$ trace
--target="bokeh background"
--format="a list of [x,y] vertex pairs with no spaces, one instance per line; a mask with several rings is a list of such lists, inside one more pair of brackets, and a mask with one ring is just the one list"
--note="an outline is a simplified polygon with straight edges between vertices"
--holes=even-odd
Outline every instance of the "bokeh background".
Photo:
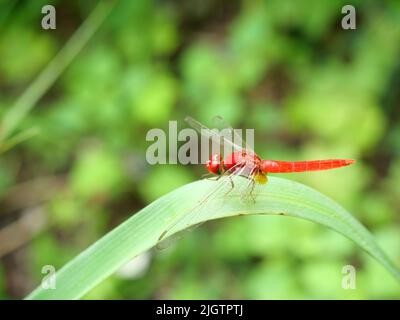
[[[309,185],[335,199],[356,216],[374,235],[387,254],[400,266],[400,1],[351,0],[357,11],[357,30],[343,30],[341,9],[348,1],[291,0],[249,1],[212,0],[170,1],[135,0],[118,2],[93,37],[32,109],[19,122],[13,135],[32,129],[38,133],[17,144],[10,142],[0,155],[0,299],[21,299],[41,282],[42,266],[50,264],[59,268],[111,229],[160,196],[186,183],[199,179],[204,170],[201,166],[148,165],[145,160],[147,130],[154,128],[168,129],[168,120],[182,121],[188,114],[209,125],[214,115],[222,115],[234,128],[256,128],[256,149],[262,157],[286,160],[347,157],[358,159],[357,164],[349,168],[323,173],[292,174],[286,177]],[[305,299],[325,298],[344,299],[400,298],[400,285],[376,262],[347,239],[319,225],[291,218],[253,216],[210,222],[190,233],[165,250],[147,252],[93,289],[85,298],[130,299],[186,298]],[[0,116],[2,127],[7,112],[95,8],[97,1],[25,1],[7,0],[0,3]],[[57,29],[45,31],[41,27],[41,7],[52,3],[57,9]],[[356,290],[345,290],[341,287],[343,265],[355,265],[357,272]]]

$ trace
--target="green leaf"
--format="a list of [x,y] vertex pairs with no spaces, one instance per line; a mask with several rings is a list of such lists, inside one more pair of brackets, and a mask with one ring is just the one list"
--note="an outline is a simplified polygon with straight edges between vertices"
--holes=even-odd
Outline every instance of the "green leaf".
[[[320,193],[306,186],[289,180],[278,178],[270,178],[269,184],[257,186],[255,191],[257,198],[255,202],[242,200],[238,191],[244,188],[248,182],[245,178],[236,177],[234,190],[226,195],[230,187],[229,182],[224,184],[218,191],[213,191],[218,182],[207,180],[203,180],[188,184],[156,200],[100,239],[57,272],[56,283],[56,289],[46,290],[39,287],[29,295],[27,299],[76,299],[81,297],[97,284],[113,273],[120,267],[136,256],[156,245],[161,234],[166,230],[168,236],[194,225],[209,220],[232,216],[252,214],[281,215],[301,218],[315,222],[331,228],[351,239],[378,261],[400,281],[400,271],[388,258],[383,251],[379,248],[371,234],[350,214],[343,208],[332,200]],[[187,214],[204,196],[212,193],[208,201],[197,210],[195,214]],[[182,215],[188,217],[181,220]]]
[[3,153],[22,142],[23,142],[33,137],[39,133],[40,132],[39,128],[35,127],[32,127],[14,135],[7,140],[2,143],[0,141],[0,153]]

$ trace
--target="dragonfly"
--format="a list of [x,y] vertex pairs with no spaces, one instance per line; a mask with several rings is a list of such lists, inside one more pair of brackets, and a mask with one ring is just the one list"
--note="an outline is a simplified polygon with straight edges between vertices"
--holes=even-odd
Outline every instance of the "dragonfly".
[[[296,161],[287,161],[263,159],[256,154],[252,148],[248,146],[238,133],[230,126],[225,124],[225,131],[231,134],[224,135],[215,130],[212,130],[191,117],[186,117],[185,121],[202,135],[213,142],[221,146],[228,145],[232,151],[225,155],[220,152],[212,153],[205,165],[208,174],[214,177],[217,182],[213,188],[200,200],[190,209],[168,227],[159,237],[159,241],[166,237],[171,229],[184,220],[190,225],[193,220],[197,220],[193,217],[201,212],[201,208],[217,194],[220,189],[225,188],[227,184],[230,184],[230,188],[226,194],[234,189],[234,177],[240,176],[248,180],[242,193],[242,199],[249,197],[255,203],[255,198],[253,194],[256,184],[263,185],[268,182],[267,175],[270,173],[286,173],[318,171],[334,169],[354,164],[356,160],[350,159],[334,159],[318,160]],[[221,116],[216,118],[223,123]]]

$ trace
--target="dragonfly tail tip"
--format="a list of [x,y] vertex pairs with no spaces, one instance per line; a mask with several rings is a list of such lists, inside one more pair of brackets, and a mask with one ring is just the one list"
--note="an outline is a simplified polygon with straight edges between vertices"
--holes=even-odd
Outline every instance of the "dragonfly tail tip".
[[350,165],[355,163],[357,161],[353,159],[346,159],[345,161],[345,165]]

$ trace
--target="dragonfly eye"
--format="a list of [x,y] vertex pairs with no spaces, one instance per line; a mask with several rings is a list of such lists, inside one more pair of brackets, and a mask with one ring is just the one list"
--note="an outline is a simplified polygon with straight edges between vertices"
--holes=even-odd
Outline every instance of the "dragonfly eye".
[[223,167],[223,163],[222,158],[220,154],[213,154],[207,162],[206,167],[209,172],[214,174],[219,175],[222,173]]

